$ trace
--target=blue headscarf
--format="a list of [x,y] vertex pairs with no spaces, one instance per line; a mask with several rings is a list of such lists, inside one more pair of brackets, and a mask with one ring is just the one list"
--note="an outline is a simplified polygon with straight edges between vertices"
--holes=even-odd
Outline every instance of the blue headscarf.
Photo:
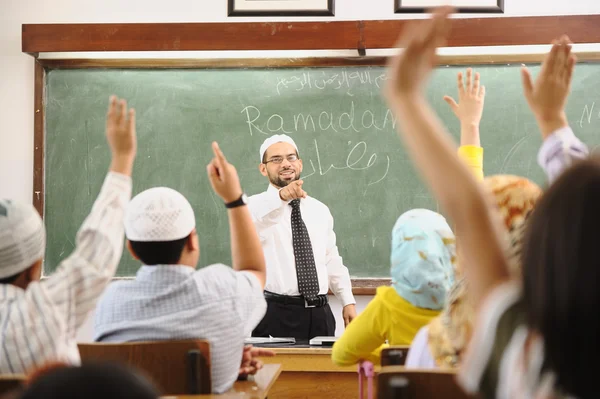
[[413,209],[401,215],[396,222],[392,232],[391,269],[392,285],[400,296],[415,306],[422,308],[437,310],[442,309],[445,303],[446,294],[454,281],[454,264],[456,256],[455,236],[443,216],[435,212],[425,209]]

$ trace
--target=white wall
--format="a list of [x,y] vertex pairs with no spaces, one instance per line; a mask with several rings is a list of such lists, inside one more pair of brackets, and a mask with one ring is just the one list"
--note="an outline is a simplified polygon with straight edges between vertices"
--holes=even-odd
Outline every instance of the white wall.
[[[33,164],[33,58],[21,53],[21,23],[74,23],[97,22],[202,22],[286,20],[311,20],[311,18],[227,18],[226,13],[226,0],[52,0],[0,0],[0,197],[8,197],[23,201],[31,201]],[[505,0],[505,16],[580,14],[591,14],[600,13],[600,0]],[[394,0],[336,0],[336,18],[312,18],[312,20],[355,20],[405,18],[406,16],[392,14]],[[333,301],[334,314],[338,317],[338,334],[343,323],[339,317],[341,313],[339,303]],[[89,339],[91,328],[89,323],[82,332],[82,339]],[[357,309],[362,310],[368,301],[369,297],[361,297]]]

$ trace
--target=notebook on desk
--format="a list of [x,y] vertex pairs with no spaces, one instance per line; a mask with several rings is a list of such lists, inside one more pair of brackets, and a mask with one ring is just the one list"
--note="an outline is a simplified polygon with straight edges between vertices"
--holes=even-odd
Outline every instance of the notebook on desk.
[[249,337],[244,340],[245,345],[268,344],[295,344],[296,342],[295,338],[291,337]]
[[326,346],[331,347],[337,341],[338,337],[319,336],[312,338],[309,342],[310,345],[319,346]]

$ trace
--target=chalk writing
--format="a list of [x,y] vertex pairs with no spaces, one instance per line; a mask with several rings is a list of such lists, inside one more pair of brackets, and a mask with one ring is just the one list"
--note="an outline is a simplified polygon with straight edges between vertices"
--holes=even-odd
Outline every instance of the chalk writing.
[[[595,102],[592,102],[590,106],[588,106],[588,104],[585,105],[579,122],[581,128],[582,127],[583,127],[585,121],[587,121],[587,124],[590,124],[594,116],[594,112]],[[600,118],[600,112],[598,112],[598,114],[594,117],[599,118]]]
[[326,89],[343,90],[350,96],[354,96],[353,89],[359,86],[370,86],[381,87],[381,82],[387,79],[385,73],[381,71],[368,68],[361,68],[361,70],[348,72],[345,68],[338,72],[322,71],[309,71],[289,77],[283,78],[277,78],[276,89],[278,96],[287,91],[302,91],[306,90],[321,91]]
[[[317,139],[313,139],[316,162],[316,167],[312,157],[309,157],[308,162],[313,170],[309,173],[303,175],[303,180],[318,173],[319,176],[324,176],[332,171],[339,170],[343,170],[364,171],[369,169],[376,165],[378,158],[377,153],[372,153],[365,162],[365,156],[367,155],[368,147],[366,142],[361,141],[353,145],[349,151],[343,166],[337,166],[332,163],[327,164],[320,152]],[[387,166],[382,176],[378,176],[366,185],[369,186],[383,181],[389,172],[390,164],[390,159],[387,154],[385,160]],[[351,146],[353,142],[349,141],[347,145]]]
[[368,109],[356,111],[355,101],[351,101],[348,110],[339,114],[326,111],[318,111],[314,113],[297,113],[288,118],[276,113],[269,115],[263,116],[259,108],[252,105],[245,106],[241,112],[245,117],[245,123],[251,136],[257,133],[268,135],[276,133],[282,133],[289,134],[295,132],[318,132],[331,131],[338,132],[351,130],[356,132],[377,130],[381,131],[387,129],[393,130],[396,125],[396,118],[388,108],[383,112],[375,113]]

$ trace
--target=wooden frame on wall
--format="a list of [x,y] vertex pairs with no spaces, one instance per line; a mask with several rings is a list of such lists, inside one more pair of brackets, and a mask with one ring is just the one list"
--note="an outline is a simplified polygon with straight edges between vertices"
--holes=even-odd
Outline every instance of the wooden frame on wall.
[[[93,51],[139,51],[178,50],[169,36],[191,31],[202,32],[214,29],[214,25],[219,25],[216,34],[229,32],[229,36],[216,44],[217,49],[226,50],[254,49],[287,50],[297,49],[298,43],[305,43],[284,31],[306,32],[321,38],[320,42],[310,42],[303,49],[354,48],[358,43],[369,48],[391,48],[404,21],[357,21],[332,23],[232,24],[121,24],[23,25],[22,51],[36,56],[34,76],[34,163],[33,204],[42,216],[44,212],[45,103],[44,96],[46,71],[54,69],[94,68],[278,68],[354,66],[384,66],[388,60],[384,57],[356,57],[348,58],[332,57],[285,59],[50,59],[37,58],[40,52]],[[493,44],[543,44],[564,33],[568,33],[575,42],[591,43],[600,42],[600,15],[590,16],[501,18],[487,18],[485,24],[480,24],[481,19],[458,19],[448,42],[455,46],[484,45],[486,39]],[[519,63],[539,63],[544,54],[523,54],[519,55],[452,56],[439,58],[442,65],[473,65]],[[354,295],[373,295],[378,286],[391,284],[388,278],[354,278],[352,282]],[[188,42],[178,44],[188,50],[214,50],[215,44],[210,37],[197,36]],[[577,53],[579,61],[600,61],[600,53]],[[274,42],[245,42],[248,37],[258,38],[263,37],[265,25]],[[536,29],[516,30],[516,26],[533,28],[535,22]],[[122,30],[116,29],[113,25],[125,26]],[[321,36],[325,31],[335,36]],[[486,34],[484,40],[477,35]],[[340,26],[344,28],[345,32],[338,31]]]
[[[459,13],[504,13],[504,0],[458,0],[452,3]],[[395,13],[422,13],[426,12],[433,7],[442,6],[448,3],[442,0],[395,0]]]
[[334,0],[303,0],[303,2],[290,2],[286,0],[265,0],[261,1],[249,0],[228,0],[228,16],[252,16],[256,17],[267,16],[334,16]]

